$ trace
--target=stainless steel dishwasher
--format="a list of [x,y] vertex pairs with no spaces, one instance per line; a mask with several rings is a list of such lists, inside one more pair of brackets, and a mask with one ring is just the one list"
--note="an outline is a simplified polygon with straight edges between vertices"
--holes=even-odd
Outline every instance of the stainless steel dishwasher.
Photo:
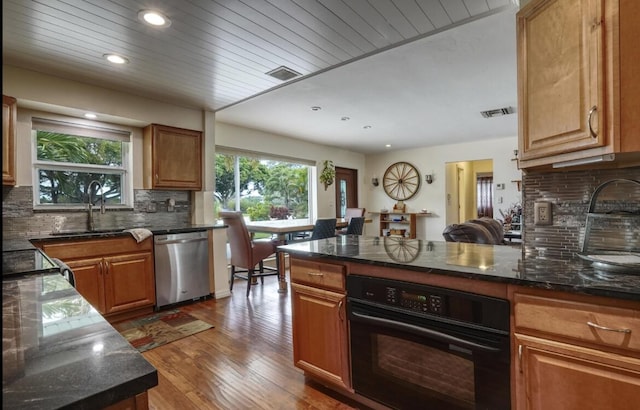
[[207,231],[159,235],[154,235],[155,273],[156,283],[156,308],[184,301],[191,300],[210,295],[208,235]]

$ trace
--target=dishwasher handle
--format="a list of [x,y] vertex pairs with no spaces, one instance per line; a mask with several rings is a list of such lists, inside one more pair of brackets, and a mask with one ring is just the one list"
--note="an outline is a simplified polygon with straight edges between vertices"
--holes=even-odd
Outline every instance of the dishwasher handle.
[[169,244],[176,244],[189,243],[203,241],[208,241],[208,238],[204,237],[203,238],[181,239],[175,239],[171,240],[167,239],[156,239],[156,244],[168,245]]

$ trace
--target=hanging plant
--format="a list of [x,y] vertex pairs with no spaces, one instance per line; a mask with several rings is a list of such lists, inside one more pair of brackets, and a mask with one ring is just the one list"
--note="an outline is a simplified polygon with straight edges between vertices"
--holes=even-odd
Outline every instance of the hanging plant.
[[335,168],[332,160],[324,160],[323,163],[324,167],[322,171],[319,176],[319,180],[324,184],[324,189],[327,190],[328,186],[332,185],[334,181],[335,177]]

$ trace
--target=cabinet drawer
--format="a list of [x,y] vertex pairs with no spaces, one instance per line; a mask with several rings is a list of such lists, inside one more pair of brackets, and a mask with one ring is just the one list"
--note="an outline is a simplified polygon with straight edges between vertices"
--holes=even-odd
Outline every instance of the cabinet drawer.
[[519,294],[515,294],[515,311],[514,320],[516,332],[530,333],[530,331],[536,331],[589,344],[612,347],[630,351],[640,352],[640,304],[638,309],[621,308],[595,304],[561,300],[543,297]]
[[344,266],[304,260],[291,259],[291,282],[304,283],[328,289],[343,291],[345,290],[345,270]]

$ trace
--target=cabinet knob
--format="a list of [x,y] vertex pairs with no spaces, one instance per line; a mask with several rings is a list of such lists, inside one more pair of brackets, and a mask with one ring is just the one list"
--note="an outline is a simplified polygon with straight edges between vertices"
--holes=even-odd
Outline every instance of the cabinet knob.
[[157,173],[155,175],[155,182],[158,183],[159,179],[159,177]]

